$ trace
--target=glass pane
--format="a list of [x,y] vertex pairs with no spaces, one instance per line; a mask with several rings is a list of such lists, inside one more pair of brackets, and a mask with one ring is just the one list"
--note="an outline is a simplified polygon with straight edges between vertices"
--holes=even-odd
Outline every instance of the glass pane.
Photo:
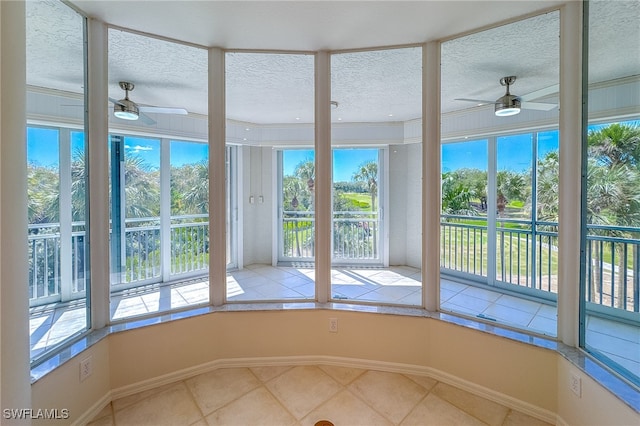
[[536,236],[533,230],[531,205],[533,149],[531,134],[497,137],[496,207],[497,211],[497,229],[496,280],[505,283],[527,287],[532,287],[535,280],[532,276],[532,272],[535,268],[531,255],[535,246]]
[[[171,271],[172,279],[177,279],[181,276],[207,275],[208,271],[209,253],[209,177],[208,148],[207,144],[191,142],[171,141],[170,145],[171,229]],[[197,297],[203,302],[208,301],[208,285],[204,283]]]
[[[87,298],[88,250],[85,243],[87,195],[86,188],[87,170],[84,131],[84,76],[85,72],[84,43],[84,18],[61,2],[26,2],[27,138],[27,175],[29,271],[30,339],[31,358],[36,364],[41,355],[64,344],[90,327]],[[46,128],[33,125],[34,120],[55,123]],[[59,51],[65,51],[64,57],[56,56]]]
[[232,209],[237,226],[234,236],[238,238],[228,244],[232,252],[228,257],[237,261],[230,262],[227,277],[227,301],[282,300],[311,299],[315,297],[315,262],[314,243],[315,239],[314,186],[315,173],[314,136],[314,56],[308,55],[265,53],[226,53],[226,68],[227,143],[234,145],[227,175],[232,182],[236,178],[235,193],[232,185]]
[[[557,213],[557,190],[555,202],[548,193],[538,193],[535,188],[550,189],[548,181],[538,188],[537,178],[551,178],[553,162],[542,162],[549,150],[557,150],[557,130],[553,136],[544,133],[558,126],[559,42],[559,13],[555,11],[475,33],[443,43],[441,60],[442,154],[443,180],[442,184],[441,309],[548,335],[556,336],[557,264]],[[503,70],[487,67],[487,63],[504,64]],[[510,40],[497,50],[495,40]],[[538,195],[546,202],[546,206],[538,206]],[[545,213],[544,219],[538,217],[538,212]]]
[[[474,279],[475,276],[487,277],[488,271],[487,196],[487,165],[488,159],[487,148],[488,140],[471,141],[443,144],[441,149],[442,167],[442,206],[440,264],[446,275],[453,275]],[[443,280],[441,288],[441,302],[443,309],[453,294],[448,281]]]
[[[208,55],[206,50],[111,28],[108,32],[109,62],[110,129],[111,189],[111,316],[113,320],[165,311],[205,303],[209,300],[208,278],[209,236],[208,213],[207,79]],[[139,106],[139,114],[127,117],[119,113],[126,95]],[[153,63],[159,65],[152,69],[140,67],[139,63]]]
[[314,150],[300,150],[283,150],[280,159],[282,172],[280,177],[282,184],[281,196],[282,214],[282,242],[279,249],[279,258],[283,261],[299,262],[304,261],[313,261],[315,255],[314,248],[315,231],[314,220],[314,199],[313,195],[315,174],[315,165]]
[[[611,2],[595,0],[589,2],[588,120],[587,141],[586,210],[582,213],[586,221],[586,255],[583,287],[581,345],[606,364],[640,387],[640,157],[640,118],[637,114],[629,116],[627,111],[637,111],[640,106],[637,72],[640,67],[639,55],[618,53],[640,51],[640,6],[634,2]],[[606,22],[616,22],[615,30]]]
[[331,79],[333,170],[332,264],[331,295],[332,299],[422,306],[421,252],[422,172],[422,143],[420,120],[422,113],[421,97],[422,87],[422,49],[418,47],[335,54],[331,58]]

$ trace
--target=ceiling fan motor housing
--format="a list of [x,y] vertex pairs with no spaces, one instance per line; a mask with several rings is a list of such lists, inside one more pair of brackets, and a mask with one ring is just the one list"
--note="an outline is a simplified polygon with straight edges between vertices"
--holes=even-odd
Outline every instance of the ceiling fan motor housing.
[[507,116],[514,115],[519,113],[521,108],[521,102],[519,97],[510,94],[506,94],[500,98],[495,102],[495,116]]
[[119,118],[123,119],[134,120],[138,119],[139,115],[139,109],[137,105],[132,101],[126,98],[121,100],[114,104],[114,115]]

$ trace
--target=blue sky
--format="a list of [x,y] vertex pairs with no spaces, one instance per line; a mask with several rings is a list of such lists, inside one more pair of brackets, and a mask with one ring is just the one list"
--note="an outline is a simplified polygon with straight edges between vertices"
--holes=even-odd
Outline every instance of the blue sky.
[[[378,159],[378,149],[357,149],[337,149],[333,150],[333,180],[336,182],[351,181],[354,173],[361,164]],[[284,175],[293,175],[296,167],[302,162],[309,160],[314,161],[314,150],[287,150],[283,152],[283,169]]]
[[[59,132],[55,129],[28,127],[27,132],[27,162],[43,166],[57,168],[59,163]],[[171,141],[171,162],[173,166],[179,166],[196,163],[208,157],[208,144],[178,141]],[[158,168],[160,160],[160,141],[156,139],[133,137],[125,137],[125,155],[136,155],[142,158],[153,168]],[[71,132],[72,151],[83,148],[84,144],[83,132]]]
[[[442,171],[446,172],[462,168],[473,168],[486,171],[488,166],[488,143],[486,139],[442,144]],[[530,134],[497,137],[497,166],[499,170],[508,170],[516,172],[522,172],[531,168],[532,146]],[[558,149],[558,130],[538,133],[538,158],[542,158],[549,152]]]
[[[487,140],[466,141],[444,144],[442,148],[442,171],[444,172],[466,167],[486,170],[488,161]],[[42,166],[57,167],[59,162],[59,133],[57,129],[27,127],[27,162]],[[531,135],[525,134],[498,138],[497,162],[499,170],[524,171],[531,167]],[[334,170],[334,181],[350,181],[357,167],[366,162],[377,159],[378,153],[377,149],[357,149],[336,149],[333,156]],[[173,166],[196,163],[208,157],[208,144],[177,141],[171,141],[171,162]],[[159,167],[160,155],[160,140],[138,137],[125,137],[125,153],[139,155],[154,168]],[[300,162],[314,159],[314,150],[294,149],[285,151],[283,157],[284,175],[291,175]],[[538,133],[538,157],[542,158],[550,151],[558,149],[558,130]],[[81,149],[84,145],[83,132],[73,131],[71,135],[72,150]],[[591,125],[590,130],[603,127],[605,125]],[[639,121],[631,121],[627,124],[639,125]]]

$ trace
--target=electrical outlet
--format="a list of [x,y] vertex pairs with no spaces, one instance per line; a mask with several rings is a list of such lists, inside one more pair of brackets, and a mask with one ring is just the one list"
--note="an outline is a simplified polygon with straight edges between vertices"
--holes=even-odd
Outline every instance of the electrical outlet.
[[569,386],[572,392],[579,398],[581,398],[581,379],[578,375],[574,373],[570,373]]
[[92,373],[93,368],[92,363],[92,359],[91,355],[80,362],[80,380],[81,382],[88,378]]
[[338,319],[336,318],[329,318],[329,332],[337,333],[338,331]]

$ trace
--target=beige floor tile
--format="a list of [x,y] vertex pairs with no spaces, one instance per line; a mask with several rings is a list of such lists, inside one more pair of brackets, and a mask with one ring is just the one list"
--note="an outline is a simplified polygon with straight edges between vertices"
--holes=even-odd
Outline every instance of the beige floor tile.
[[164,385],[144,391],[131,395],[117,399],[112,402],[114,412],[129,406],[146,398],[171,388],[177,384],[175,383],[172,383]]
[[404,418],[427,393],[426,389],[412,380],[400,374],[374,371],[367,371],[347,387],[356,395],[361,398],[388,419],[397,424]]
[[551,424],[527,415],[523,413],[516,411],[510,411],[507,416],[502,426],[551,426]]
[[451,404],[486,423],[490,425],[502,425],[503,422],[509,410],[507,407],[501,405],[452,386],[442,383],[438,383],[431,392]]
[[334,379],[343,385],[347,385],[364,373],[367,370],[356,368],[340,367],[336,366],[320,365],[319,368],[329,375]]
[[338,426],[344,425],[345,426],[381,426],[394,425],[389,421],[355,396],[349,390],[344,390],[339,393],[304,417],[300,423],[303,426],[313,426],[317,422],[321,420],[327,420]]
[[220,369],[191,378],[186,381],[187,386],[194,396],[195,400],[205,416],[254,389],[261,385],[259,380],[252,374],[248,368],[229,368],[227,369]]
[[265,367],[251,367],[250,369],[262,382],[266,382],[278,376],[288,370],[292,368],[292,366],[267,366]]
[[285,426],[294,425],[296,420],[276,399],[265,387],[259,387],[227,405],[215,411],[206,418],[208,426],[236,425],[264,425]]
[[284,373],[266,384],[267,387],[278,399],[297,419],[301,419],[315,408],[336,394],[342,388],[337,382],[319,368],[315,366],[298,366]]
[[400,424],[402,426],[446,426],[450,425],[463,426],[486,426],[484,423],[452,405],[433,394],[429,394],[423,401],[419,403],[416,407]]
[[208,426],[206,421],[203,419],[201,419],[190,425],[188,426]]
[[181,382],[164,391],[146,398],[115,413],[115,424],[118,426],[142,426],[146,425],[155,426],[164,426],[189,425],[196,422],[202,417],[200,412],[184,383]]

